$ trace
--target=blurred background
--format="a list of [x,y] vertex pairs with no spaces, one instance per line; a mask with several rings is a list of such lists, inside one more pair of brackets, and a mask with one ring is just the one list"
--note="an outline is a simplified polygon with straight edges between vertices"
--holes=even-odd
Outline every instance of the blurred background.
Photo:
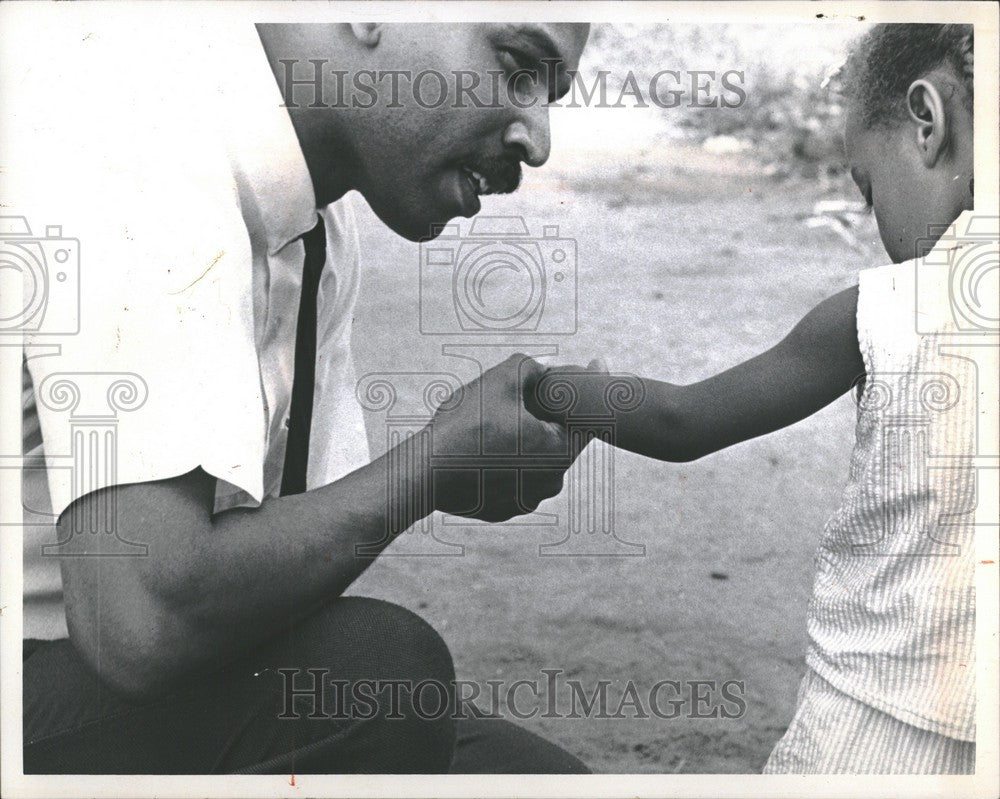
[[[568,108],[552,115],[554,135],[564,140],[553,151],[552,164],[562,164],[580,152],[658,149],[666,140],[678,145],[700,145],[711,154],[745,153],[761,163],[766,174],[781,177],[789,175],[825,178],[840,173],[843,164],[841,131],[843,110],[837,94],[823,87],[824,78],[842,62],[850,44],[867,27],[862,23],[829,22],[820,24],[600,25],[594,25],[579,71],[589,87],[600,70],[608,73],[608,97],[615,102],[630,71],[647,99],[650,79],[664,69],[683,73],[679,82],[665,75],[658,84],[661,96],[671,89],[687,89],[676,108],[634,108],[637,103],[626,95],[621,102],[630,106],[626,119],[620,108]],[[691,107],[697,104],[732,102],[735,96],[720,83],[722,74],[735,71],[741,74],[729,80],[741,85],[746,100],[737,107]],[[715,72],[714,79],[703,74],[697,81],[707,88],[694,99],[687,71]]]
[[[546,296],[546,326],[505,336],[431,335],[420,308],[449,308],[425,292],[448,290],[423,281],[422,248],[388,233],[355,196],[362,232],[363,284],[353,330],[359,377],[388,372],[449,373],[465,381],[476,375],[476,363],[446,348],[478,343],[479,360],[489,366],[517,350],[578,364],[602,354],[612,369],[684,384],[702,379],[774,345],[818,301],[857,282],[857,271],[886,261],[872,218],[856,210],[861,198],[843,169],[840,101],[820,84],[864,26],[825,21],[807,25],[595,25],[580,71],[588,87],[600,70],[609,70],[608,93],[614,100],[630,69],[643,91],[658,70],[742,71],[746,101],[738,107],[692,108],[640,108],[627,96],[624,108],[552,108],[552,156],[545,168],[527,171],[520,192],[484,199],[483,215],[520,217],[540,249],[544,275],[554,274],[544,227],[576,255],[557,267],[576,282]],[[791,717],[806,644],[805,618],[817,541],[845,483],[853,439],[854,405],[847,396],[790,429],[687,464],[664,464],[592,444],[606,466],[599,500],[613,517],[616,544],[607,534],[570,531],[568,491],[541,506],[548,516],[490,527],[435,516],[432,532],[407,532],[354,586],[351,592],[387,598],[417,611],[439,630],[453,650],[459,679],[478,681],[546,680],[541,669],[558,669],[592,691],[606,679],[613,711],[630,679],[644,696],[659,680],[742,680],[747,712],[738,718],[672,718],[542,718],[540,713],[519,723],[558,742],[599,772],[716,773],[758,772]],[[392,423],[383,411],[366,414],[373,455],[384,451]],[[499,303],[523,290],[524,274],[514,269],[487,288]],[[461,220],[461,241],[449,244],[458,255],[470,221]]]

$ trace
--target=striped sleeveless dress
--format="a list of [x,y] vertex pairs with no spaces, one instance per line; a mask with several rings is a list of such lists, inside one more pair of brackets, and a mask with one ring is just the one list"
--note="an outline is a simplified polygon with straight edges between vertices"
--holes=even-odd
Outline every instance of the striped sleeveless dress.
[[807,673],[800,688],[793,722],[767,761],[765,773],[971,773],[975,765],[975,529],[978,398],[984,381],[996,380],[996,373],[981,373],[984,335],[962,311],[961,269],[973,272],[985,252],[996,264],[996,221],[987,219],[993,229],[980,238],[967,236],[970,228],[983,232],[983,225],[966,212],[924,258],[861,272],[856,325],[867,377],[857,396],[856,442],[840,507],[827,522],[815,560],[816,576],[808,614]]

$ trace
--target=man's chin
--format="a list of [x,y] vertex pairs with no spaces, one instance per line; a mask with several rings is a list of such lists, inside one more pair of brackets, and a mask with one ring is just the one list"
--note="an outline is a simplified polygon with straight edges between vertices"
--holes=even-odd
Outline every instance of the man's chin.
[[408,213],[402,209],[379,208],[368,202],[370,206],[382,223],[399,236],[413,242],[430,241],[440,236],[449,225],[454,226],[459,218],[472,218],[482,209],[477,196],[476,201],[458,207],[452,203],[434,203],[432,208],[430,202],[423,204],[416,212]]
[[362,192],[371,208],[383,223],[399,236],[413,242],[430,241],[440,236],[449,225],[453,226],[458,218],[472,218],[481,211],[481,202],[478,193],[468,185],[467,179],[453,170],[445,174],[438,184],[430,182],[420,191],[407,191],[404,186],[397,185],[395,194],[384,192],[372,196]]
[[390,223],[383,219],[384,223],[397,234],[406,239],[413,242],[425,242],[434,240],[444,233],[449,227],[456,225],[454,221],[461,216],[457,214],[449,217],[444,216],[432,221],[425,218],[418,220],[406,220],[396,223]]

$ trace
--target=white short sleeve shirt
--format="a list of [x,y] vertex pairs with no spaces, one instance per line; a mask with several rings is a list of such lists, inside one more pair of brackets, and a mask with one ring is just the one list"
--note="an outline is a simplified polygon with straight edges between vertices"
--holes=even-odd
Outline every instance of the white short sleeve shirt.
[[[25,637],[57,637],[66,633],[57,558],[42,546],[55,542],[54,521],[76,498],[102,487],[170,478],[200,467],[218,478],[215,511],[257,504],[279,493],[287,433],[304,247],[299,237],[316,225],[315,196],[295,133],[253,25],[183,31],[165,23],[156,40],[115,29],[21,31],[3,55],[5,106],[11,110],[0,140],[5,225],[0,246],[43,267],[26,295],[26,308],[43,285],[47,305],[26,322],[24,385]],[[308,476],[309,489],[335,481],[370,460],[349,345],[360,259],[355,224],[347,204],[337,203],[323,209],[328,254],[319,289],[316,378]],[[155,547],[142,531],[121,531],[122,539]],[[44,57],[58,47],[60,58]]]

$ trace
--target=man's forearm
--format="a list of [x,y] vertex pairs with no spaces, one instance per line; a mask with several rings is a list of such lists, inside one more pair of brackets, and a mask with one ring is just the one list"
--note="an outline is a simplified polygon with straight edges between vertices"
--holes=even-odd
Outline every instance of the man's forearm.
[[[497,522],[534,510],[541,501],[560,493],[564,471],[570,465],[568,441],[561,426],[537,422],[524,412],[522,385],[536,380],[544,367],[517,353],[461,388],[440,407],[424,434],[410,438],[375,461],[332,484],[304,494],[266,500],[260,508],[232,510],[213,516],[216,479],[199,468],[180,477],[95,492],[78,500],[60,520],[64,540],[81,512],[91,519],[117,504],[117,518],[102,520],[103,529],[116,529],[150,546],[148,558],[65,557],[61,565],[71,640],[108,682],[125,692],[146,696],[200,669],[217,668],[346,589],[397,534],[435,510]],[[525,452],[526,479],[505,469],[489,468],[500,452]],[[103,536],[79,537],[83,549],[96,547]],[[537,469],[539,453],[558,462],[550,469]],[[107,502],[106,491],[118,492],[114,502]]]
[[[336,482],[307,493],[267,500],[257,509],[237,509],[209,516],[216,479],[201,471],[158,483],[132,485],[119,488],[117,525],[136,539],[148,530],[149,556],[144,558],[76,558],[63,560],[68,620],[73,641],[112,684],[130,693],[144,694],[164,688],[178,678],[218,664],[254,646],[326,600],[342,594],[392,538],[432,511],[425,485],[430,476],[417,456],[418,440],[413,439]],[[393,496],[389,495],[388,469],[392,458],[410,466],[393,471]],[[79,502],[100,502],[97,494]]]
[[268,499],[257,509],[241,508],[215,515],[212,521],[211,540],[204,542],[206,562],[197,569],[213,580],[230,573],[210,603],[197,611],[206,619],[263,619],[270,615],[278,625],[302,611],[311,599],[318,601],[342,594],[394,538],[432,511],[429,492],[424,489],[431,477],[429,463],[421,463],[418,439],[409,439],[369,464],[326,486],[298,495]]

